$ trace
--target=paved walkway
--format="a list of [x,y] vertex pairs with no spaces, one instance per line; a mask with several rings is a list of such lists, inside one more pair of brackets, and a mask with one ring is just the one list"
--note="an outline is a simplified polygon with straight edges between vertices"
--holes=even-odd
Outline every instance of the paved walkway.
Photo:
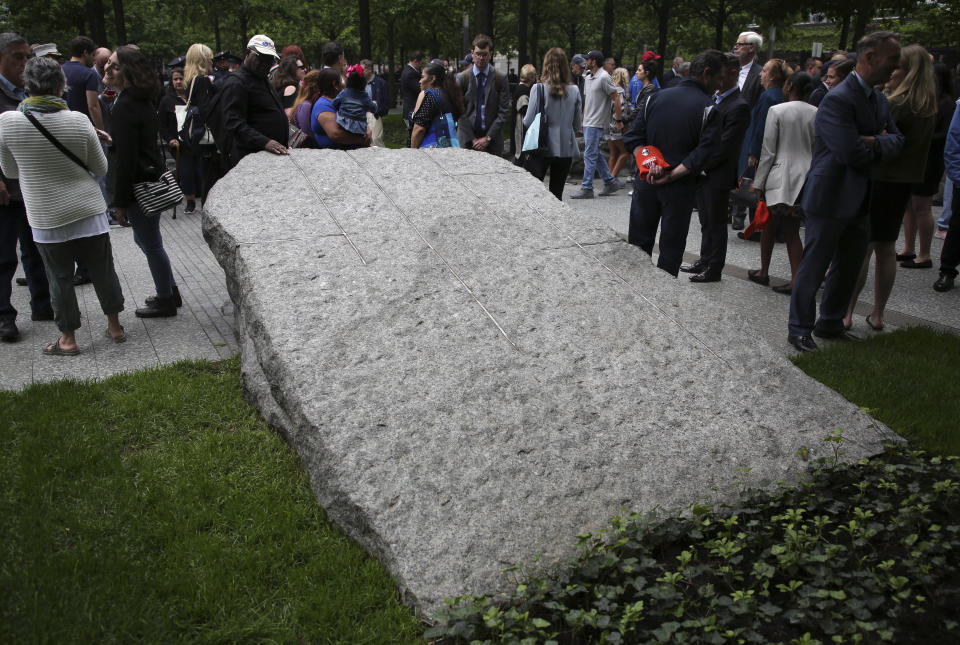
[[[144,256],[134,244],[131,229],[114,227],[111,231],[115,260],[128,306],[120,318],[127,331],[129,341],[117,346],[102,335],[106,323],[91,284],[77,288],[85,325],[77,332],[82,354],[74,358],[43,356],[41,348],[59,335],[53,322],[30,322],[27,288],[14,286],[14,304],[21,313],[16,321],[21,331],[20,342],[0,344],[0,389],[18,389],[30,384],[67,378],[100,379],[118,373],[171,363],[185,359],[223,359],[239,351],[233,328],[233,313],[225,285],[224,275],[202,237],[199,213],[187,216],[181,213],[174,221],[168,212],[162,216],[161,230],[185,304],[175,319],[137,319],[133,312],[154,290]],[[743,314],[747,323],[743,330],[744,351],[759,337],[788,353],[793,349],[786,343],[786,324],[790,299],[746,280],[746,269],[759,266],[759,244],[739,240],[730,230],[728,262],[722,282],[702,285],[691,284],[684,273],[677,282],[677,289],[698,289]],[[960,289],[940,295],[931,289],[938,271],[934,270],[900,270],[888,308],[887,330],[922,324],[960,334]],[[579,187],[568,184],[564,200],[582,217],[597,217],[625,236],[628,224],[630,199],[627,188],[612,197],[572,202],[567,196]],[[790,276],[784,245],[776,245],[771,270],[773,285]],[[863,321],[873,299],[870,281],[860,300],[854,331],[865,336],[873,334]],[[695,259],[699,244],[699,230],[695,214],[687,244],[687,261]],[[933,256],[938,259],[943,242],[934,239]]]

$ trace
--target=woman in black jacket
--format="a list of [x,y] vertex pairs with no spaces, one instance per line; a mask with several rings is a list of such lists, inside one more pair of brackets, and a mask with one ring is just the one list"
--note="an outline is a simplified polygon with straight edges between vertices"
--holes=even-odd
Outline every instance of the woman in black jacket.
[[111,131],[112,143],[109,149],[112,172],[111,191],[118,221],[124,226],[132,226],[134,241],[145,254],[156,289],[156,296],[146,299],[146,306],[135,311],[137,317],[168,317],[176,315],[178,306],[182,304],[159,228],[159,215],[148,216],[142,212],[134,196],[134,183],[157,181],[165,168],[158,144],[158,118],[152,101],[159,91],[159,83],[147,59],[137,47],[123,46],[112,53],[105,67],[105,82],[119,91],[111,114]]

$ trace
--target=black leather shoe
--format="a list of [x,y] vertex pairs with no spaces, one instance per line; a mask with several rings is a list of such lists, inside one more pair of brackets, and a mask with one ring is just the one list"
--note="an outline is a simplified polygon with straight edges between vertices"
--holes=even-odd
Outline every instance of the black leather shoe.
[[156,297],[154,301],[141,308],[136,308],[135,313],[136,317],[144,318],[167,317],[175,317],[177,314],[177,308],[173,296],[166,297]]
[[814,328],[813,334],[820,338],[839,341],[859,341],[860,337],[852,333],[851,331],[844,329],[838,332],[825,332]]
[[10,319],[11,320],[0,320],[0,341],[9,342],[13,342],[19,339],[20,334],[14,320]]
[[73,279],[73,286],[80,286],[86,284],[92,283],[92,279],[88,276],[80,275],[75,275]]
[[810,335],[796,336],[788,336],[788,341],[797,351],[802,352],[814,351],[818,349],[817,345]]
[[933,289],[939,292],[945,292],[951,290],[955,286],[954,284],[955,278],[946,274],[941,273],[939,277],[933,286]]
[[681,266],[680,270],[681,272],[698,274],[704,271],[707,267],[707,263],[699,260],[691,264]]
[[47,310],[35,311],[31,313],[31,321],[50,321],[54,320],[54,313],[52,309],[45,309]]
[[[178,308],[182,307],[183,303],[178,287],[174,284],[172,291],[172,295],[175,306]],[[145,299],[145,304],[149,306],[157,301],[158,296],[154,295],[155,296],[150,296]]]
[[746,214],[736,213],[732,216],[732,229],[740,231],[744,230],[745,224]]
[[721,281],[721,274],[714,271],[707,270],[690,277],[690,281],[696,283],[709,283]]
[[756,242],[761,242],[762,233],[759,231],[755,231],[748,237],[746,237],[743,232],[739,232],[737,235],[738,238],[742,240]]
[[18,286],[29,286],[25,277],[18,277],[14,280]]

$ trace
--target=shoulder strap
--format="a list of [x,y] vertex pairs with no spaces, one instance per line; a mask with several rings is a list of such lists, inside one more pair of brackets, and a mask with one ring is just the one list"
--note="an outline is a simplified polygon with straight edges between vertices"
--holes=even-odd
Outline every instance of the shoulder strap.
[[186,103],[186,107],[189,108],[192,98],[192,93],[195,86],[196,81],[198,77],[195,76],[191,81],[190,89],[188,93],[188,98]]
[[31,122],[41,133],[47,139],[64,154],[74,162],[88,172],[90,172],[86,165],[73,153],[67,148],[48,131],[40,123],[29,111],[24,113]]

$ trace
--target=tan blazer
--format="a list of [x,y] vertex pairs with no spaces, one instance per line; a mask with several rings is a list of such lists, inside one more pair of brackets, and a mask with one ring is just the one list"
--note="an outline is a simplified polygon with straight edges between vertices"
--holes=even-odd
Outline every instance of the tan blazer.
[[804,101],[789,101],[771,107],[766,118],[760,159],[752,186],[763,191],[767,205],[782,204],[794,205],[800,193],[812,160],[815,133],[814,124],[818,109]]

